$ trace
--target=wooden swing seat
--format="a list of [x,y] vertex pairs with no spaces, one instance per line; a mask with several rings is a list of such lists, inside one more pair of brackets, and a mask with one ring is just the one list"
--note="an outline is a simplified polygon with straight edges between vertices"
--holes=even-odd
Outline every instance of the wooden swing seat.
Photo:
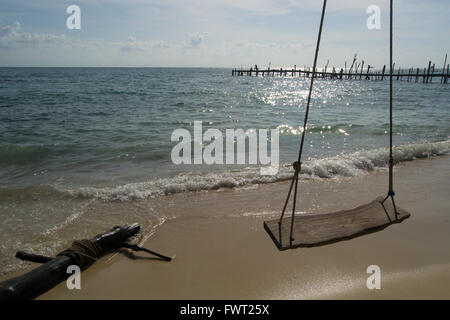
[[292,234],[293,240],[289,240],[291,229],[291,218],[290,216],[283,219],[280,227],[279,219],[264,222],[264,227],[272,239],[279,250],[283,250],[300,247],[310,247],[323,245],[352,238],[369,233],[379,231],[394,223],[398,223],[409,217],[411,214],[397,206],[397,218],[391,201],[384,201],[384,208],[382,204],[383,198],[379,197],[373,201],[350,210],[344,210],[330,213],[320,214],[299,214],[294,216],[294,226]]

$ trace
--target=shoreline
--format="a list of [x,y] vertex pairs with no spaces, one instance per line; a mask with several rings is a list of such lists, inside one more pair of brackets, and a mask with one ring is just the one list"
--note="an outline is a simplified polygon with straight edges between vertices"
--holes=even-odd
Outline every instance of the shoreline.
[[[20,250],[52,256],[66,248],[76,239],[89,238],[116,225],[123,225],[132,222],[140,223],[143,228],[137,240],[146,239],[159,226],[166,221],[179,217],[199,215],[198,201],[207,203],[215,210],[211,212],[207,206],[201,208],[200,216],[238,216],[264,213],[278,215],[286,194],[286,185],[293,174],[292,165],[282,164],[279,169],[279,174],[275,176],[261,176],[258,168],[249,167],[240,169],[199,173],[193,172],[160,179],[115,184],[110,187],[82,187],[46,186],[28,187],[24,189],[1,189],[2,206],[0,214],[5,220],[0,239],[3,244],[1,263],[0,279],[16,271],[29,267],[30,263],[20,261],[14,258],[16,252]],[[386,148],[374,148],[327,157],[307,159],[302,166],[300,186],[305,186],[302,191],[317,194],[334,192],[333,181],[338,180],[343,184],[364,180],[364,176],[376,176],[384,172],[388,154]],[[438,142],[428,142],[400,145],[394,149],[395,158],[400,162],[396,165],[400,168],[411,160],[449,153],[450,139]],[[318,197],[302,197],[302,211],[318,210],[329,203],[339,203],[342,199],[336,198],[329,201],[317,202]],[[373,200],[372,194],[360,201],[344,203],[340,209],[347,209]],[[245,211],[239,206],[215,205],[224,202],[231,204],[242,200],[246,201]],[[350,187],[347,192],[342,192],[347,200],[353,192]],[[372,192],[384,195],[385,189],[381,187]],[[327,212],[337,208],[328,206]],[[371,190],[364,186],[359,191]],[[183,202],[183,206],[176,205]]]
[[[69,291],[64,282],[43,295],[38,299],[317,299],[450,299],[450,253],[445,244],[450,243],[449,186],[446,180],[450,172],[450,156],[442,156],[434,158],[417,160],[399,165],[395,169],[394,183],[398,205],[410,212],[412,217],[399,224],[391,226],[382,231],[329,245],[313,248],[278,251],[263,228],[263,221],[277,216],[287,190],[287,182],[264,185],[244,190],[225,190],[187,195],[175,195],[162,200],[161,207],[177,216],[176,212],[185,212],[187,216],[171,219],[162,224],[144,243],[145,247],[169,255],[176,254],[176,259],[169,263],[156,260],[144,254],[115,254],[104,257],[82,273],[82,290]],[[302,193],[299,208],[319,213],[353,207],[384,193],[386,188],[386,172],[377,172],[362,177],[324,181],[305,181],[300,186]],[[381,270],[381,290],[366,289],[367,267],[374,264],[379,265]],[[219,216],[223,212],[235,212],[237,216]],[[205,214],[211,211],[219,215]]]

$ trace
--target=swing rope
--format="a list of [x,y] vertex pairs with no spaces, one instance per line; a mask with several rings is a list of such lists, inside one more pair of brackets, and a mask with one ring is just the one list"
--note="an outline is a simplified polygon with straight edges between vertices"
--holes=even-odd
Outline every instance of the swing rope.
[[310,87],[308,96],[306,109],[303,128],[302,133],[301,142],[297,161],[293,163],[293,166],[295,171],[289,190],[288,195],[283,208],[278,224],[279,225],[280,241],[281,243],[281,229],[282,221],[294,185],[295,185],[294,190],[293,202],[291,222],[290,236],[289,240],[291,245],[293,240],[294,240],[292,236],[293,232],[294,219],[298,186],[298,182],[299,174],[301,170],[301,158],[303,150],[306,127],[307,124],[313,85],[316,73],[316,68],[318,55],[321,36],[325,12],[327,0],[324,0],[323,5],[321,18],[318,37],[316,45],[315,54],[311,79]]
[[[316,73],[316,68],[320,42],[324,18],[327,0],[324,0],[323,5],[319,31],[316,47],[312,73],[310,86],[307,103],[302,134],[300,147],[297,161],[292,164],[295,171],[290,186],[286,200],[284,204],[278,224],[279,237],[281,246],[282,241],[281,234],[282,222],[293,188],[294,190],[292,210],[289,241],[291,246],[294,240],[293,235],[294,222],[298,187],[299,174],[300,174],[302,162],[301,161],[308,118],[312,93],[313,85]],[[397,220],[399,214],[394,199],[395,193],[393,189],[393,166],[394,164],[392,148],[393,147],[392,140],[392,91],[393,69],[392,49],[393,37],[393,0],[390,0],[390,80],[390,100],[389,104],[390,132],[389,155],[389,180],[388,193],[381,203],[386,213],[387,212],[384,203],[389,197],[391,198],[395,214],[395,219]]]
[[389,179],[388,192],[386,196],[381,203],[385,211],[387,212],[384,203],[389,197],[391,198],[394,210],[396,221],[398,218],[398,213],[394,199],[395,193],[393,189],[393,170],[394,162],[392,149],[393,147],[393,132],[392,128],[393,122],[393,107],[392,103],[393,89],[393,0],[390,0],[390,82],[389,87],[390,93],[389,98],[390,96],[390,107],[389,105],[390,113],[390,134],[389,157]]

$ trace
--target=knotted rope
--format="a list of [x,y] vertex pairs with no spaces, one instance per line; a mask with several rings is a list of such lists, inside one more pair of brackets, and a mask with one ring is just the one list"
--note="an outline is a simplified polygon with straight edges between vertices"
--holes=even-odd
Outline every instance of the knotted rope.
[[97,243],[93,241],[86,239],[77,240],[72,243],[71,247],[57,254],[57,256],[68,256],[72,258],[81,269],[96,261],[103,252],[102,247]]

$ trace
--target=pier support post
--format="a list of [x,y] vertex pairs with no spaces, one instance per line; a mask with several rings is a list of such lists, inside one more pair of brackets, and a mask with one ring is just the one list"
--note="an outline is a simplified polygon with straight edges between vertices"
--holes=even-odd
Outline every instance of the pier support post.
[[429,61],[427,72],[426,81],[424,82],[428,83],[429,79],[431,65],[431,61]]
[[449,69],[449,64],[447,64],[447,71],[446,76],[444,82],[446,85],[448,83]]
[[432,66],[430,78],[430,83],[432,83],[434,73],[435,69],[435,64],[432,65]]
[[364,79],[369,80],[370,80],[370,74],[369,76],[371,66],[369,65],[368,65],[366,78]]
[[445,72],[445,68],[447,60],[447,54],[445,55],[444,64],[442,70],[442,74],[441,83],[445,83],[444,81],[445,77],[444,76]]
[[362,76],[364,64],[364,59],[362,62],[360,74],[360,81],[362,78]]

